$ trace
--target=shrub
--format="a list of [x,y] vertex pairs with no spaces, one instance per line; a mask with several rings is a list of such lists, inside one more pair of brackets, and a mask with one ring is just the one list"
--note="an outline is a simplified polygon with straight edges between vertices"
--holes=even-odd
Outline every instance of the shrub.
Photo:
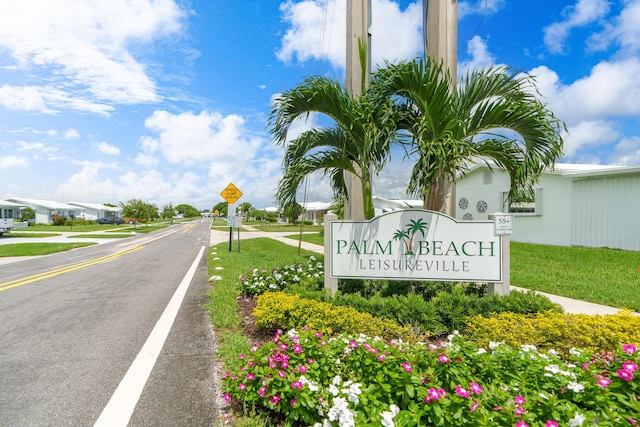
[[312,287],[316,286],[323,281],[324,268],[322,263],[317,261],[312,255],[306,265],[296,263],[296,264],[270,270],[254,268],[239,277],[240,282],[239,284],[241,293],[246,296],[255,295],[259,295],[267,291],[280,291],[284,289],[288,286],[302,282]]
[[306,299],[296,295],[290,295],[280,292],[266,292],[258,297],[254,313],[256,326],[262,329],[273,329],[277,328],[290,329],[309,327],[318,332],[331,334],[344,333],[360,333],[388,338],[400,338],[407,339],[411,337],[410,329],[399,325],[395,322],[374,317],[367,313],[362,313],[352,308],[335,306],[327,303]]
[[486,350],[460,337],[452,336],[442,345],[395,344],[362,335],[328,338],[319,333],[290,331],[286,334],[279,333],[265,345],[253,349],[251,354],[240,356],[242,367],[224,374],[224,399],[245,408],[253,408],[270,414],[274,425],[298,425],[317,426],[394,425],[406,427],[433,425],[448,426],[559,426],[600,425],[613,426],[636,425],[640,408],[637,397],[640,392],[640,376],[637,372],[640,354],[636,346],[627,344],[606,355],[599,355],[586,351],[573,351],[565,359],[553,351],[542,353],[532,346],[514,348],[504,344],[493,344]]
[[566,354],[574,347],[583,348],[601,352],[613,350],[619,342],[626,342],[640,345],[640,317],[630,312],[623,312],[613,315],[564,314],[556,312],[546,312],[530,315],[505,312],[489,318],[480,316],[469,319],[467,325],[466,334],[480,345],[485,346],[491,341],[497,341],[504,342],[512,346],[519,346],[523,344],[531,344],[542,349],[552,348]]

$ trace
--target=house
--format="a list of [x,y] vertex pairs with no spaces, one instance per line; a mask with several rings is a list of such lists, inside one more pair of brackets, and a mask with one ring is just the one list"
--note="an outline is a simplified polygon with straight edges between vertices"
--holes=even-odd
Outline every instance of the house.
[[373,201],[375,213],[376,216],[380,215],[384,213],[390,212],[401,209],[422,209],[424,205],[423,200],[414,200],[392,199],[387,199],[377,196],[373,196]]
[[476,164],[465,174],[456,179],[456,220],[486,220],[491,213],[499,212],[514,214],[514,232],[511,237],[513,241],[568,246],[603,247],[640,251],[640,167],[629,167],[602,165],[556,164],[553,171],[546,171],[535,186],[535,197],[531,200],[523,200],[508,204],[506,197],[510,187],[510,179],[507,173],[495,167],[491,171],[485,164]]
[[52,224],[54,216],[63,216],[69,218],[79,218],[84,209],[78,206],[58,202],[54,201],[15,197],[6,198],[7,201],[12,202],[32,208],[35,212],[35,224]]
[[21,218],[21,209],[28,207],[25,205],[6,200],[0,200],[0,219],[16,219]]
[[81,212],[80,217],[84,219],[91,220],[95,220],[99,218],[112,217],[121,217],[122,208],[118,207],[113,207],[100,204],[89,203],[83,202],[68,202],[69,206],[70,205],[76,206],[84,210]]

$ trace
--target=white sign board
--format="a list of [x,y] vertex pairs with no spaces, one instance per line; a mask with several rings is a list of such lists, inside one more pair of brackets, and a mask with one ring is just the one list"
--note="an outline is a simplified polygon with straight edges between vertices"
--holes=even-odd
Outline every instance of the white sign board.
[[228,204],[227,219],[227,226],[230,227],[234,227],[235,225],[236,209],[236,205],[234,204]]
[[494,234],[494,221],[457,222],[451,217],[432,211],[409,209],[384,214],[369,221],[336,221],[330,223],[330,276],[334,278],[356,278],[413,280],[502,282],[502,239]]
[[507,235],[513,234],[514,230],[514,219],[513,215],[507,214],[494,214],[494,231],[496,235]]

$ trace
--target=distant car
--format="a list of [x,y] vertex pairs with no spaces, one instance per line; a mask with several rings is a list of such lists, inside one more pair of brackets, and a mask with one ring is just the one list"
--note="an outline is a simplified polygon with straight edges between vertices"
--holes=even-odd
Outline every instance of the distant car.
[[124,224],[125,221],[121,218],[117,217],[104,217],[106,218],[101,218],[97,219],[97,223],[100,224],[110,224],[115,225]]

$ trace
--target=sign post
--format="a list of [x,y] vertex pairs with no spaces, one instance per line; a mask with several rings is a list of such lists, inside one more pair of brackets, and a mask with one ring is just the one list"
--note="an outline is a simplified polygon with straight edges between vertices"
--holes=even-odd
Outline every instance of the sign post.
[[[230,235],[229,246],[229,251],[233,251],[233,227],[235,226],[236,214],[236,208],[235,204],[237,200],[241,198],[243,194],[232,182],[219,194],[227,201],[228,205],[227,221],[229,228]],[[238,241],[239,239],[239,228],[238,230]],[[239,249],[239,242],[238,247]]]

